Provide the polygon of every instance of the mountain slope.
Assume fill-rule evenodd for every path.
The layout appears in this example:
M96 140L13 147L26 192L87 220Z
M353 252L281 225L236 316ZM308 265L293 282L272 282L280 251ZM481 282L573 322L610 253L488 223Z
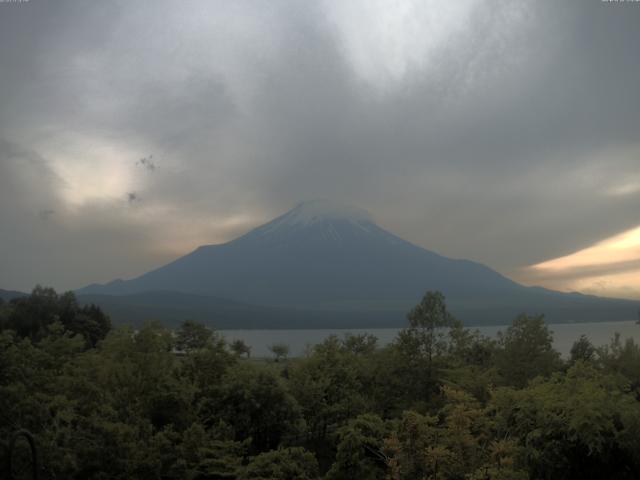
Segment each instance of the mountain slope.
M138 326L149 320L158 320L173 327L183 320L189 319L212 324L218 329L255 328L285 329L324 328L371 328L397 325L397 315L391 316L385 311L333 311L252 305L213 297L175 292L161 291L152 291L136 294L120 295L86 294L78 295L79 304L99 304L109 315L114 323L125 323Z
M128 295L154 291L168 291L227 299L246 304L285 308L299 308L305 311L364 312L389 312L389 318L405 319L403 313L418 301L425 290L441 290L454 311L470 320L495 318L499 322L519 311L559 312L559 320L577 321L592 309L602 316L609 312L616 317L612 321L635 317L635 302L611 300L575 294L565 294L542 289L521 286L487 267L471 261L446 258L405 241L377 226L366 212L325 201L301 203L296 208L226 244L203 246L169 264L128 281L119 280L105 285L92 285L81 290L78 294Z
M201 247L174 262L129 281L118 281L102 286L86 287L81 293L127 294L153 290L168 290L222 297L252 303L270 305L302 305L357 304L361 302L412 301L427 288L436 287L448 294L476 294L488 291L511 291L518 285L484 266L470 261L448 259L411 244L380 228L363 212L337 208L323 202L302 203L291 211L229 243Z

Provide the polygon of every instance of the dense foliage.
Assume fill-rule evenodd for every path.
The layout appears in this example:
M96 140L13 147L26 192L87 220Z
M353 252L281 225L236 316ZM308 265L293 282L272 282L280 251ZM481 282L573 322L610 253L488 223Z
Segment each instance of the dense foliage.
M8 440L14 432L25 428L35 435L43 478L114 479L299 479L303 480L536 479L640 478L640 347L631 340L623 344L617 335L608 346L595 348L585 336L577 340L566 361L552 348L552 336L541 317L519 316L496 341L463 328L448 312L441 294L429 292L409 314L409 324L388 347L380 348L372 335L332 336L301 358L287 358L288 350L281 343L273 346L274 359L250 359L250 349L240 341L229 346L220 335L201 324L186 321L175 333L154 322L136 330L124 326L112 330L107 316L96 306L79 306L71 292L61 295L38 286L30 296L0 304L0 439ZM24 442L18 442L12 456L16 475L28 460ZM0 461L6 465L7 448L1 448Z

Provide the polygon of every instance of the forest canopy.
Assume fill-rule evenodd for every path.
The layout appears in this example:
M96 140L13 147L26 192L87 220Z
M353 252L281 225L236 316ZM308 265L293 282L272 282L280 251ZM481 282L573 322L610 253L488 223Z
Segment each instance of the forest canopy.
M244 343L228 344L220 333L201 323L186 321L175 331L150 321L137 331L127 326L112 327L107 315L97 306L79 306L72 292L59 295L53 289L37 287L30 296L0 303L0 429L2 469L9 463L9 441L18 430L27 429L35 439L41 478L114 479L349 479L378 480L453 479L640 478L640 348L632 339L623 343L616 335L608 346L596 347L585 337L577 338L569 358L564 359L553 349L552 335L541 316L520 315L496 341L465 328L449 314L443 295L430 291L408 315L408 324L390 345L380 348L372 335L331 336L300 358L291 358L280 343L273 346L275 359L253 358ZM28 471L31 462L25 441L17 441L10 457L16 478Z

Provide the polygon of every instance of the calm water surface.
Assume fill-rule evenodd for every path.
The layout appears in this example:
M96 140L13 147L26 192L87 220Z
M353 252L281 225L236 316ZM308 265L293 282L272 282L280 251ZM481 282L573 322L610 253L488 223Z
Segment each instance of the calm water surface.
M375 329L319 329L309 330L305 329L285 330L226 330L220 331L228 341L242 338L252 349L252 356L258 357L271 356L268 347L276 343L283 343L289 345L291 357L303 355L306 349L313 345L320 343L333 334L342 336L348 333L355 334L369 333L376 336L380 347L389 343L397 336L399 328ZM567 357L574 341L584 334L597 346L608 344L616 332L620 333L623 340L629 338L640 339L640 326L633 321L623 321L619 322L556 324L550 324L549 329L553 332L554 340L554 348ZM504 330L508 326L487 326L476 328L484 335L495 338L498 332Z

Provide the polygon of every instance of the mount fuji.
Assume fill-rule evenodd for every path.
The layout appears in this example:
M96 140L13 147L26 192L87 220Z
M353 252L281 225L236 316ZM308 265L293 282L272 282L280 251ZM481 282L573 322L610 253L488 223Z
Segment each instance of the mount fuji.
M565 322L582 321L627 320L635 317L638 302L556 292L537 287L525 287L477 262L447 258L410 243L379 227L366 211L324 200L301 203L283 215L227 243L203 246L168 264L130 280L118 280L102 285L94 284L77 291L80 300L101 304L117 320L133 320L132 315L174 321L190 318L211 322L220 328L236 328L396 326L404 324L406 311L417 303L426 290L438 290L443 292L453 313L468 324L508 323L518 312L545 313L549 321Z

